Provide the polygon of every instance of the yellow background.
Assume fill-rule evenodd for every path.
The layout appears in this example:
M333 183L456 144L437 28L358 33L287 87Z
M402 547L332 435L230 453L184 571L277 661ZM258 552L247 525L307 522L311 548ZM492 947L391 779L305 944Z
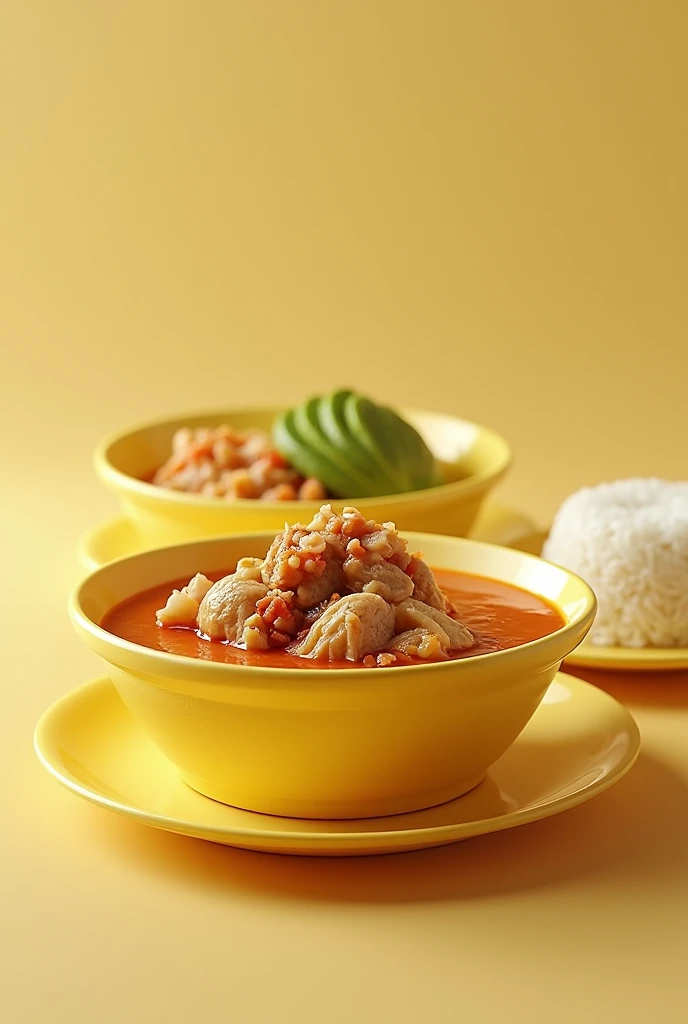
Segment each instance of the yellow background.
M561 819L435 853L347 865L267 859L146 832L82 805L44 778L28 749L32 723L46 704L96 671L95 663L71 635L63 609L78 535L114 507L90 473L90 450L102 434L137 420L199 406L291 399L345 382L386 399L476 418L503 431L515 446L516 464L500 496L546 522L565 493L582 484L633 473L685 477L687 85L688 5L680 0L319 0L8 0L0 8L0 280L3 585L6 631L0 747L14 779L4 790L3 1000L11 1000L9 1022L203 1020L261 1021L504 1020L682 1020L688 870L686 717L680 682L622 690L640 714L646 757L616 790Z

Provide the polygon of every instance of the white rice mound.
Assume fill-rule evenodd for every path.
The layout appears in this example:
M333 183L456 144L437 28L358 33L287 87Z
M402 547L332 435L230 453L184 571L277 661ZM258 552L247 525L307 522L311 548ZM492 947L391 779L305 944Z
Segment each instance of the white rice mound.
M586 580L596 593L599 606L597 617L589 635L590 643L601 646L674 648L688 646L688 482L665 482L657 479L628 479L579 490L566 499L557 513L548 539L543 549L543 557L572 571Z

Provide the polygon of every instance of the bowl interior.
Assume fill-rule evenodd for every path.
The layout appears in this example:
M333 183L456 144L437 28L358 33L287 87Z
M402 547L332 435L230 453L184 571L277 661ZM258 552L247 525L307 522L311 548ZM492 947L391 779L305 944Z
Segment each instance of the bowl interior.
M510 450L505 440L489 429L452 416L410 409L400 409L401 413L419 432L442 465L446 485L471 478L481 479L502 473L510 462ZM270 431L275 418L282 410L278 408L254 408L187 415L141 427L104 442L100 454L106 465L117 472L141 480L147 478L169 457L173 433L182 426L211 427L227 423L240 429L251 428Z

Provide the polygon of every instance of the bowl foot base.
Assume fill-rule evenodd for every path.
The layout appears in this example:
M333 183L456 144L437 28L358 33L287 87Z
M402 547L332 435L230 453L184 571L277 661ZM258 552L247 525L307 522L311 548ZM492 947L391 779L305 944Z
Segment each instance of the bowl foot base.
M184 773L180 773L182 779L194 791L215 801L238 809L275 817L312 820L358 820L401 815L428 809L449 802L467 794L483 782L486 775L484 771L479 774L454 784L439 791L403 798L396 795L388 798L360 799L329 801L321 799L311 799L279 797L254 799L236 793L232 794L222 785Z

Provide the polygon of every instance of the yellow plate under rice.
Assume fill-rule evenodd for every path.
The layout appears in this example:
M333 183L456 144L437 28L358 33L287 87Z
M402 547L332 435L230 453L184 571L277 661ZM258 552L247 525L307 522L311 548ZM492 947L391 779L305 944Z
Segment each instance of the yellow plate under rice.
M584 641L566 660L566 665L615 671L654 672L688 669L688 648L627 648L598 646ZM514 541L510 546L534 554L540 555L549 531L536 531Z

